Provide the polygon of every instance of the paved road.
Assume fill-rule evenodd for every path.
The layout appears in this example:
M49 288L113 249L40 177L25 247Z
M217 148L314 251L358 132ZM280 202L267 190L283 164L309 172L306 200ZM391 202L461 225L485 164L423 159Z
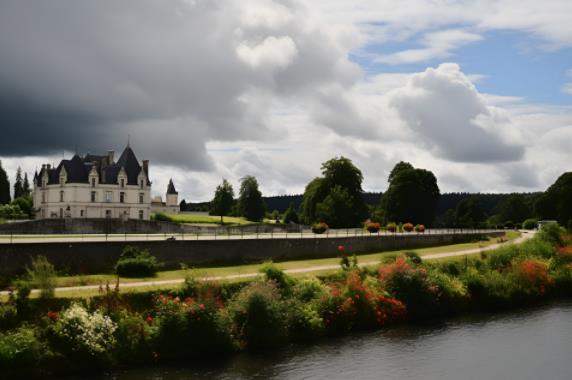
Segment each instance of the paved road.
M102 234L68 235L14 235L6 234L0 235L0 244L48 243L60 243L103 242L107 241L114 242L121 242L126 241L131 242L162 241L173 238L178 241L205 240L230 240L253 239L297 239L301 238L308 239L325 238L348 237L358 236L365 237L415 235L420 234L415 232L405 233L393 233L383 232L370 234L362 229L340 229L336 230L331 230L324 234L315 234L309 231L302 232L282 233L267 233L229 234L225 233L221 234L116 234L106 235ZM444 234L478 234L494 232L496 230L442 229L431 229L426 231L423 235Z
M512 241L495 244L486 247L463 250L451 252L435 253L422 256L423 260L428 260L469 255L496 249L503 245L512 244L519 244L533 237L535 233L529 232L523 232L522 236ZM124 289L149 286L174 285L180 284L184 282L184 277L178 279L162 280L142 282L128 282L119 284L119 289ZM331 265L325 265L285 270L284 272L288 274L305 273L318 272L316 271L339 269L339 264ZM254 278L262 275L257 272L223 276L215 276L199 278L203 281L210 281L227 280L249 278ZM87 290L96 290L100 288L100 285L87 285L85 286L64 287L56 288L56 292L67 292ZM375 265L380 261L368 261L359 263L360 267ZM7 295L8 291L1 291L0 295ZM32 293L37 293L39 290L33 290Z

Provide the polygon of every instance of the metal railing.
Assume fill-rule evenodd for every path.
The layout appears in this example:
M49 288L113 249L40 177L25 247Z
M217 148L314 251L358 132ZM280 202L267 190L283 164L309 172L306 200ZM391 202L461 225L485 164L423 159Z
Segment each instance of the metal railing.
M141 241L165 241L218 240L263 239L320 239L350 237L370 238L391 236L397 238L412 236L437 235L463 235L470 234L481 235L499 233L505 230L481 229L427 229L423 232L396 232L382 231L371 233L366 230L358 228L351 229L330 229L321 234L314 233L309 229L302 229L297 232L275 231L265 232L230 232L230 230L220 233L214 232L203 232L187 233L183 232L173 233L137 234L124 233L110 234L40 234L36 235L26 234L0 234L0 244L37 243L62 242L99 242L130 241L134 242Z

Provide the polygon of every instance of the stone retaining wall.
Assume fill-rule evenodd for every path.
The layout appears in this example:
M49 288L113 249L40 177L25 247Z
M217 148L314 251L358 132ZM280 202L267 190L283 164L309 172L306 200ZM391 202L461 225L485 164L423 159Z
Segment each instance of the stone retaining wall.
M503 231L484 234L430 234L424 235L410 234L383 235L378 236L295 238L207 240L120 242L83 242L61 243L54 242L34 243L0 244L0 276L8 276L23 272L25 267L29 264L32 256L43 255L60 270L70 273L78 273L87 274L92 273L111 272L125 245L131 245L148 250L165 264L165 268L176 269L183 263L189 266L198 266L260 262L271 259L276 261L299 258L314 258L337 257L337 246L343 245L348 253L363 253L417 248L473 241L484 236L503 236Z

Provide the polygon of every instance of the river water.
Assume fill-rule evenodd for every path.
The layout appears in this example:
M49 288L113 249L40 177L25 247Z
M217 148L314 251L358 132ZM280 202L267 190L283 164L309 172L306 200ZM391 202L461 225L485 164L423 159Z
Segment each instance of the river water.
M332 339L326 339L313 346L290 346L271 354L264 355L240 354L227 361L200 368L195 364L190 367L173 367L138 369L112 373L90 379L93 380L119 380L246 379L350 379L354 380L371 379L437 379L441 380L500 379L529 379L533 380L554 379L572 379L572 300L546 306L500 314L480 315L447 321L428 326L406 326Z

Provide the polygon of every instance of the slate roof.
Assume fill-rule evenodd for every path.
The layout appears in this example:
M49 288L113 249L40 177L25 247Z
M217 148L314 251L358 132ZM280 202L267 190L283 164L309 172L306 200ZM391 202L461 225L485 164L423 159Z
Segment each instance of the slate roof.
M109 163L105 155L101 156L88 154L82 158L77 154L73 156L71 160L62 160L58 166L50 169L44 168L35 178L37 185L41 186L41 180L44 169L48 173L48 184L58 184L61 171L64 167L67 174L67 183L89 183L89 174L94 164L99 175L99 182L105 184L118 184L118 175L123 167L127 175L127 185L137 185L137 178L142 169L132 149L128 145L120 157L117 163L113 162ZM150 184L149 179L147 179L148 185Z
M172 179L170 179L167 190L167 194L178 194L173 183Z

